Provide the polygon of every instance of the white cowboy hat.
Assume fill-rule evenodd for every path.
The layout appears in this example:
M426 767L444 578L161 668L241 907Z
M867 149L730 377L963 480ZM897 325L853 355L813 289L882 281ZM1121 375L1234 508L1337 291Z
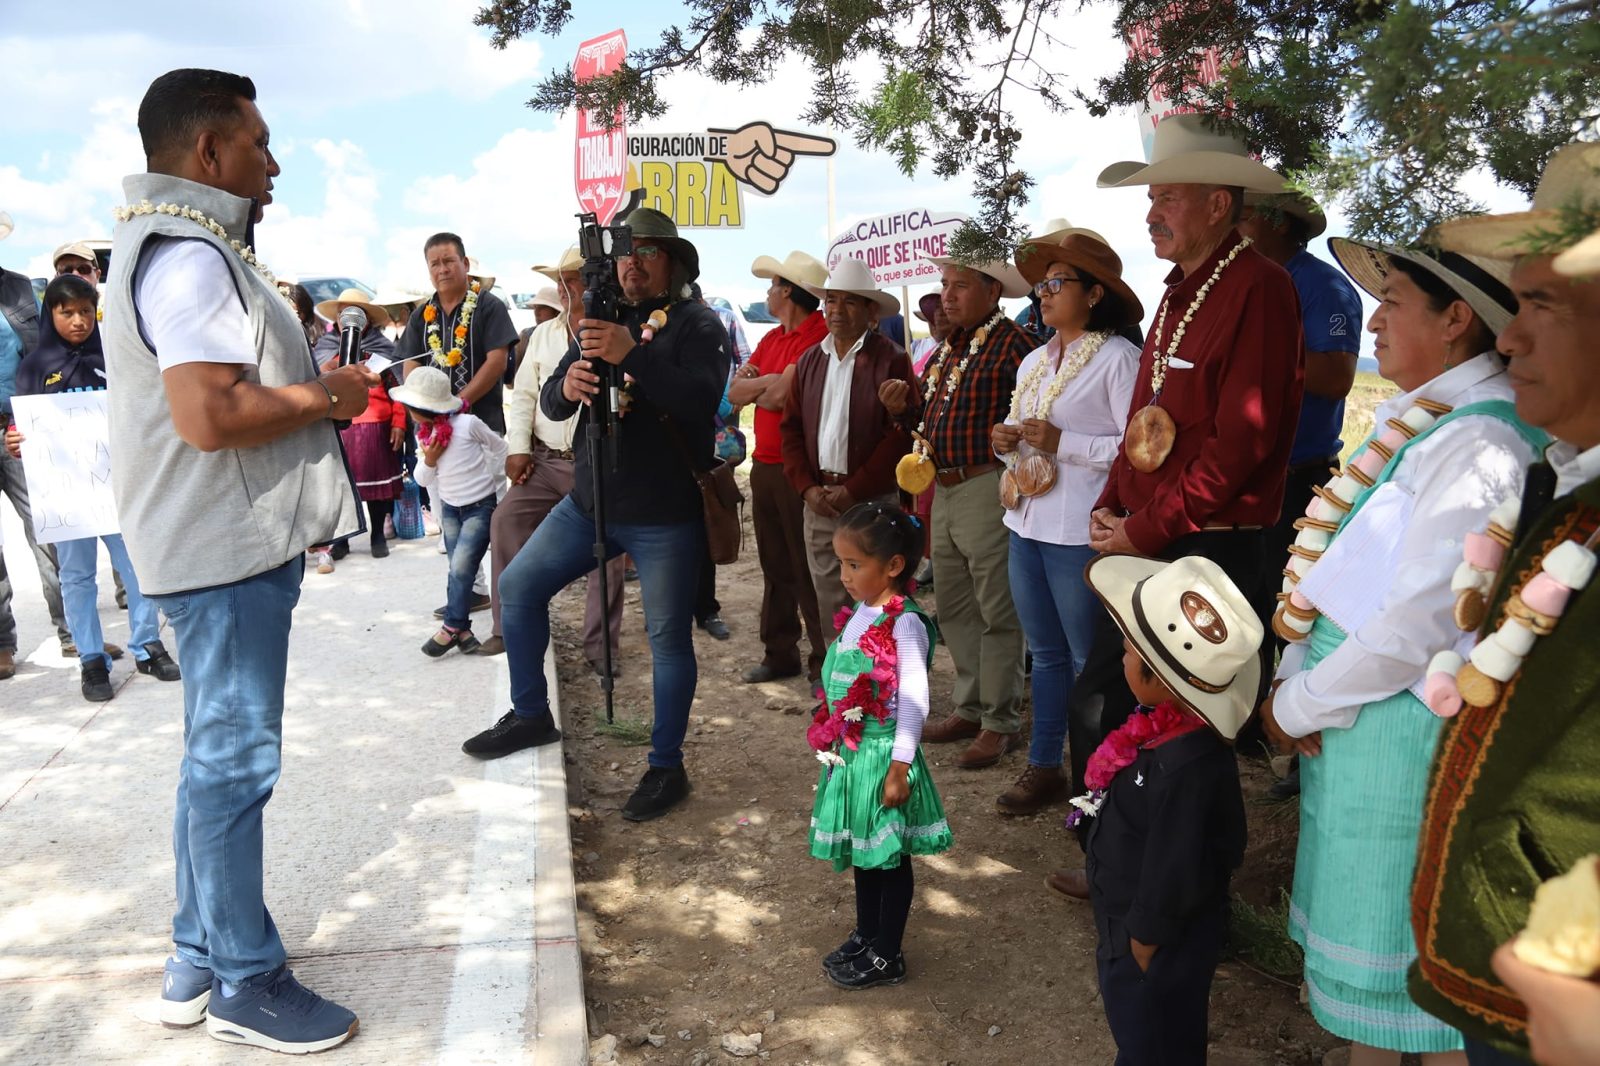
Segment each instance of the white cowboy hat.
M782 279L810 291L823 287L828 275L827 265L808 254L795 249L781 262L771 256L763 255L754 260L751 269L753 276L766 279Z
M1324 213L1316 202L1303 194L1291 193L1270 194L1251 191L1244 194L1244 206L1252 209L1262 207L1291 215L1301 220L1307 228L1305 236L1309 240L1321 235L1326 229L1327 221Z
M385 305L368 297L366 293L358 289L350 288L343 290L336 298L319 302L315 308L318 314L330 321L337 321L344 307L355 306L362 308L368 316L369 325L381 327L389 324L391 316Z
M1243 142L1234 136L1218 132L1201 115L1181 114L1162 119L1155 129L1150 163L1126 161L1113 164L1102 171L1096 183L1101 188L1126 187L1160 184L1202 184L1241 187L1248 191L1275 193L1285 191L1285 178L1252 158Z
M1019 242L1019 246L1032 242L1059 244L1068 236L1076 235L1087 236L1109 246L1109 242L1095 230L1073 226L1065 217L1054 217L1045 222L1038 233L1030 236Z
M953 267L971 269L996 281L1001 285L1002 296L1006 298L1026 297L1032 288L1011 262L1004 260L989 260L973 262L964 262L952 257L934 256L918 252L918 257L934 263L942 267Z
M429 291L394 289L381 291L370 299L372 303L381 307L388 313L392 321L404 323L415 306L424 302L429 298Z
M461 399L451 393L449 376L436 367L423 365L417 368L406 378L404 383L391 389L390 396L393 401L409 407L436 414L449 414L461 409Z
M1498 259L1516 259L1537 249L1548 254L1565 251L1566 247L1550 247L1546 235L1556 227L1565 208L1600 212L1600 142L1575 142L1558 149L1549 160L1534 193L1530 211L1463 217L1439 224L1433 231L1441 247L1450 251Z
M1600 274L1600 231L1591 234L1555 258L1552 265L1556 272L1566 276L1584 278Z
M0 240L3 240L10 236L14 228L13 221L10 215L4 211L0 211Z
M1085 580L1106 605L1116 623L1154 673L1186 705L1202 717L1222 738L1232 741L1253 712L1259 687L1261 667L1259 652L1265 631L1254 609L1219 565L1205 557L1189 556L1170 562L1119 553L1094 557L1085 570Z
M467 265L469 277L480 281L481 291L487 292L493 288L497 277L491 273L486 273L481 263L474 258L468 257Z
M584 258L580 253L577 245L570 245L562 254L556 263L552 265L538 264L530 268L535 272L542 274L553 282L560 283L560 275L566 273L579 273L584 263Z
M1381 302L1392 257L1403 259L1429 272L1450 287L1458 297L1467 303L1493 334L1498 335L1515 315L1517 305L1509 286L1510 263L1451 252L1438 253L1425 249L1406 249L1334 236L1328 242L1330 253L1354 282L1370 296Z
M884 314L894 314L900 312L900 303L897 298L877 288L877 282L869 267L861 259L844 255L835 265L831 272L824 271L824 277L821 284L802 286L809 292L820 299L825 299L827 291L843 292L863 297L877 304Z
M560 300L558 290L553 286L547 286L540 289L534 296L530 302L532 306L541 306L552 309L559 313L564 310Z

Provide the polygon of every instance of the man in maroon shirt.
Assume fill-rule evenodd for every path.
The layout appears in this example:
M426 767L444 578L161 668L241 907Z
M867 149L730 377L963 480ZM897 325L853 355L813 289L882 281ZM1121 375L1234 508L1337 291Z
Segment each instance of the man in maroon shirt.
M879 392L886 408L918 428L936 469L932 532L932 556L938 591L939 624L956 670L953 714L928 724L922 739L932 744L972 738L970 746L954 761L957 768L974 769L993 765L1016 744L1021 717L1024 641L1009 584L1009 539L998 494L1000 465L992 450L988 429L1006 418L1022 360L1038 345L999 306L1000 299L1025 296L1030 287L1007 260L962 265L951 259L928 257L942 266L941 302L951 328L943 348L928 361L922 393L899 381L886 381Z
M1148 186L1147 223L1156 255L1174 263L1142 353L1124 446L1091 519L1090 543L1096 550L1166 558L1201 554L1217 562L1251 601L1256 597L1265 532L1278 518L1301 401L1304 357L1298 296L1287 271L1251 248L1236 229L1246 192L1284 192L1284 178L1252 159L1242 142L1215 131L1201 115L1181 115L1162 120L1156 131L1151 163L1116 163L1099 175L1102 188ZM1074 691L1068 718L1075 792L1082 792L1086 762L1102 738L1124 721L1134 705L1121 680L1121 636L1106 618ZM1081 869L1053 873L1050 884L1070 896L1088 896Z
M752 274L770 281L766 305L781 325L765 334L730 386L728 398L735 407L755 403L754 427L755 441L750 474L751 512L763 582L759 629L764 651L763 661L744 672L744 682L755 683L795 676L802 672L798 647L802 619L810 646L806 673L817 680L831 635L823 629L809 567L803 528L803 506L800 495L784 476L780 423L800 356L828 335L819 300L806 287L820 287L827 277L827 267L810 255L794 250L783 262L763 255L752 264Z

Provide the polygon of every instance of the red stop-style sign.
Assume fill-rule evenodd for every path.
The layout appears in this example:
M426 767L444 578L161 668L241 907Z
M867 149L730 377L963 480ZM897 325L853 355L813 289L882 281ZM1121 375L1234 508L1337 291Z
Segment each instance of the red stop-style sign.
M584 109L578 110L575 145L575 189L581 209L597 214L600 225L607 225L626 199L627 140L623 109L616 110L614 128L606 131L602 117ZM626 36L621 28L580 44L573 69L574 80L580 83L598 75L611 73L621 66L626 54Z

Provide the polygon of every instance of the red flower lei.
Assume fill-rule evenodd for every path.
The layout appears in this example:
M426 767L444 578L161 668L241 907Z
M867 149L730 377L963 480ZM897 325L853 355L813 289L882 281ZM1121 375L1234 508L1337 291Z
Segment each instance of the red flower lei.
M1180 709L1176 702L1166 701L1153 708L1138 710L1121 726L1108 735L1089 758L1084 778L1090 793L1070 801L1076 809L1068 816L1067 825L1071 829L1086 817L1096 814L1115 775L1134 761L1141 749L1159 741L1204 728L1204 722Z
M905 596L895 595L883 605L881 618L866 629L858 641L858 649L873 661L871 670L858 676L844 695L830 707L825 703L817 710L807 731L808 744L817 752L835 752L841 743L852 751L857 750L864 730L864 717L870 713L881 724L890 717L888 702L897 689L897 647L893 633L894 622L905 610ZM848 607L835 614L834 623L841 631L854 612ZM858 712L847 717L849 711Z
M454 414L463 413L469 409L469 405L463 400L458 411L451 414L439 414L429 421L419 424L416 431L418 442L425 447L437 444L442 448L447 448L453 436L453 427L450 421Z

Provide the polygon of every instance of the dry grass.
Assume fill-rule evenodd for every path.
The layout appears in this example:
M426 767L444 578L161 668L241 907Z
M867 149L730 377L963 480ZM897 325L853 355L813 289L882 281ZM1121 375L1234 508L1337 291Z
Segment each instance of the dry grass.
M1341 437L1345 443L1340 462L1347 461L1350 455L1366 438L1373 428L1375 407L1398 392L1395 385L1375 373L1358 371L1351 391L1346 401L1345 416Z

